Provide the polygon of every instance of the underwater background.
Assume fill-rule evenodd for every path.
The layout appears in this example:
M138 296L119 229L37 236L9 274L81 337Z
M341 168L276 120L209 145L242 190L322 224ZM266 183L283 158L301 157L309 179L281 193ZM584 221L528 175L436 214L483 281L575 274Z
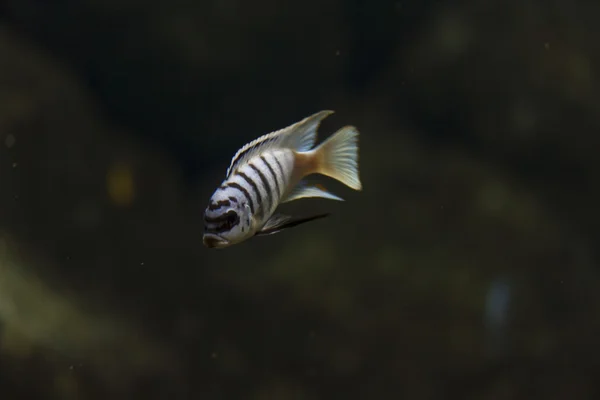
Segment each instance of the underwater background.
M5 0L0 3L0 399L486 399L600 399L600 253L600 157L600 2L580 0L345 1L137 0ZM321 176L317 179L346 202L308 199L280 207L290 213L333 212L329 218L219 251L202 247L203 213L211 194L223 179L231 157L245 143L324 109L336 110L319 128L320 141L348 123L359 128L361 193Z

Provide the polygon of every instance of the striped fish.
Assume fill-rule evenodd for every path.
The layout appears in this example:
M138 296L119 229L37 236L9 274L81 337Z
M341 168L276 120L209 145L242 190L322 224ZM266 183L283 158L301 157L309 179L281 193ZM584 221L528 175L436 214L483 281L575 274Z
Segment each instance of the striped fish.
M211 248L224 248L244 241L254 236L272 234L294 226L327 216L323 214L306 217L294 217L274 213L280 204L303 198L318 197L335 200L344 200L319 186L309 184L304 180L306 176L317 173L336 179L354 190L363 190L358 171L358 130L352 126L343 127L322 143L316 147L317 130L322 120L334 112L326 110L319 112L285 128L262 136L245 145L235 154L227 171L225 180L213 194L205 211L205 231L202 239L205 246Z

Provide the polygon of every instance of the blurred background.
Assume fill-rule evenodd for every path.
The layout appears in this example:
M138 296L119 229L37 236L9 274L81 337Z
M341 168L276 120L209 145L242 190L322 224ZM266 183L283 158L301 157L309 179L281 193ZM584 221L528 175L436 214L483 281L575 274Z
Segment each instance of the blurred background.
M0 5L0 398L5 399L396 399L600 399L600 300L599 238L600 119L600 2L580 0L476 1L307 0L302 2L219 0L186 1L90 0L4 0ZM362 192L355 192L327 178L318 179L347 202L309 199L282 206L281 211L306 214L330 210L332 217L217 252L201 245L203 211L213 190L221 183L232 155L246 142L324 109L337 111L320 125L320 140L347 123L359 127Z

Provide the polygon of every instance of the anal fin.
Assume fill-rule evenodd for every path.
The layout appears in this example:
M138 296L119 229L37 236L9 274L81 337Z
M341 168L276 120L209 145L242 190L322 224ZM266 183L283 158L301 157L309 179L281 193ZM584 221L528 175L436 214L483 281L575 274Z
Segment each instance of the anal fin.
M292 191L283 198L280 203L284 203L289 202L303 198L323 198L340 201L344 201L342 198L328 191L321 185L311 185L302 180L298 185L293 188Z
M274 214L265 224L262 229L255 234L255 236L260 236L273 234L281 231L285 229L291 228L298 225L318 219L326 217L330 215L330 213L326 213L305 217L292 217L287 215L281 214Z

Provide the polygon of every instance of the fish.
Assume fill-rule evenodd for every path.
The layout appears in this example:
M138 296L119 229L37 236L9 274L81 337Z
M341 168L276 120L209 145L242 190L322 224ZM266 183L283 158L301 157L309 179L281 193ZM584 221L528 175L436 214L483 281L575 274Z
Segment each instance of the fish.
M246 144L235 153L226 172L225 178L219 187L214 191L204 212L204 225L203 244L209 248L223 249L257 236L271 235L308 222L327 217L330 213L301 216L292 216L277 212L279 205L304 198L321 198L339 201L343 199L327 190L323 185L308 183L306 179L309 175L318 174L332 178L357 191L362 191L362 183L359 174L358 129L351 125L342 127L316 147L317 131L322 120L335 112L331 110L323 110L307 117L287 127L264 135Z

